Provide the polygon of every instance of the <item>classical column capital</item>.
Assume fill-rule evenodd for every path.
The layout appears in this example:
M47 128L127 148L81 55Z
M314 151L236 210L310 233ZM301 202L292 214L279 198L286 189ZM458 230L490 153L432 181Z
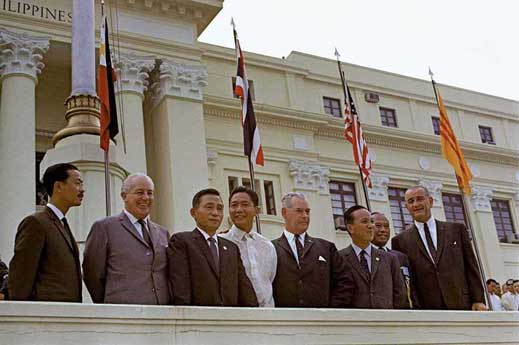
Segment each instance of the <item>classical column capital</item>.
M382 175L378 175L374 174L370 176L372 184L372 188L368 189L369 200L379 201L383 201L388 202L388 185L390 180L388 176Z
M472 192L471 198L473 207L475 211L492 212L491 205L492 196L493 192L493 188L484 186L479 186L473 185L471 186Z
M160 66L160 74L157 81L152 85L153 97L153 102L156 106L162 99L165 96L173 96L193 99L194 100L201 101L203 97L202 88L207 85L207 71L206 67L199 65L187 65L167 60L163 60Z
M11 74L21 74L26 75L36 80L41 71L45 66L41 61L49 48L49 37L41 37L31 36L26 33L17 33L9 31L0 27L0 74L2 78Z
M115 58L114 65L118 80L115 84L115 88L116 92L135 92L142 96L147 89L149 83L148 79L150 70L153 70L155 63L155 56L139 56L132 52L128 53L123 53L116 57Z
M300 160L291 160L289 163L289 172L293 179L294 183L296 189L312 191L318 192L322 195L329 195L329 186L328 184L330 171L328 167L312 162L308 162Z
M442 198L441 191L443 187L443 186L442 182L438 180L422 179L419 181L419 185L424 187L428 190L430 195L433 199L434 202L433 205L440 206L442 205Z

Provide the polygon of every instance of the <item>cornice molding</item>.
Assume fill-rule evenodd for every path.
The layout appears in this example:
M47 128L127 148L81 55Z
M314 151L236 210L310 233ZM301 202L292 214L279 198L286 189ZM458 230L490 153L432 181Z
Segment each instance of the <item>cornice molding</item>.
M344 140L343 120L324 116L320 114L275 107L259 104L255 104L256 119L258 123L281 127L309 130L318 136L334 138ZM368 144L377 145L402 151L417 153L431 153L437 155L441 155L441 145L437 136L394 128L363 124L364 133ZM519 151L482 144L460 142L465 157L469 160L482 161L517 167ZM216 97L209 95L204 95L204 115L211 116L238 119L240 110L239 100Z

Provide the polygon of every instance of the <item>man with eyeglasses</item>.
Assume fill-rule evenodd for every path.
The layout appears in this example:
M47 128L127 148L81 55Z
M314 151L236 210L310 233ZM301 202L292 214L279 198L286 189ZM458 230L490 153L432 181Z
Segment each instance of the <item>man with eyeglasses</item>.
M170 301L171 295L167 275L168 271L166 253L169 235L167 229L151 221L149 215L153 206L154 196L154 185L152 179L145 174L137 173L129 176L124 180L121 190L121 197L124 202L124 209L120 214L102 219L94 223L86 241L83 264L84 280L94 303L130 304L167 305Z

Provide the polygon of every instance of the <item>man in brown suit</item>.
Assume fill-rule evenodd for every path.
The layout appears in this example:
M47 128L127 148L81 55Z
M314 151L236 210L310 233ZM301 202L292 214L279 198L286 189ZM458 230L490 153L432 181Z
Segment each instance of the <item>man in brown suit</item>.
M353 274L356 287L351 306L355 308L374 309L401 309L406 307L406 292L403 277L400 271L400 265L397 257L374 247L371 243L373 236L374 226L372 222L370 213L364 206L356 205L346 210L344 214L347 230L351 237L352 244L339 252L346 262Z
M123 183L121 190L121 196L125 205L123 210L120 214L102 219L94 223L88 236L85 247L83 264L84 280L94 303L131 304L165 305L170 303L170 290L167 275L167 265L166 250L168 243L168 230L151 221L149 215L153 205L154 197L154 185L152 179L146 175L137 173L127 177Z
M351 305L354 286L353 279L349 270L340 256L334 244L326 240L309 236L307 232L310 220L310 207L303 193L287 193L282 200L282 215L285 220L285 230L279 238L272 241L278 257L276 274L273 284L274 300L276 307L329 308L336 308L347 307Z
M191 216L195 219L197 228L190 232L182 232L172 235L169 244L168 252L170 281L173 292L173 304L178 305L213 306L232 306L257 307L258 303L254 289L245 271L237 245L230 241L215 234L223 218L223 202L217 190L209 188L197 192L192 201Z
M50 199L44 210L35 213L25 218L19 225L15 240L14 255L10 263L8 283L9 300L35 301L82 302L81 273L78 247L65 217L70 207L81 205L84 193L83 182L80 172L74 165L64 163L49 167L44 173L43 182Z
M433 200L426 188L422 186L415 186L408 189L405 194L406 206L414 220L414 224L410 225L402 232L392 239L392 248L402 252L408 256L413 275L412 277L421 309L478 310L486 310L483 286L474 252L467 230L463 224L442 222L437 220L432 216L431 211Z

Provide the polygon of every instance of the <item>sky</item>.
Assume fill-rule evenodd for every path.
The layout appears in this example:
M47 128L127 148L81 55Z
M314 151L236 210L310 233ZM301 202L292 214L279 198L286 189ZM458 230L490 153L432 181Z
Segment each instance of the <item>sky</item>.
M225 0L221 11L200 37L200 41L233 48L234 44L230 22L234 18L243 50L280 58L289 55L292 50L334 59L335 46L341 54L341 61L427 80L429 65L437 82L519 101L519 1L513 0L429 0Z

